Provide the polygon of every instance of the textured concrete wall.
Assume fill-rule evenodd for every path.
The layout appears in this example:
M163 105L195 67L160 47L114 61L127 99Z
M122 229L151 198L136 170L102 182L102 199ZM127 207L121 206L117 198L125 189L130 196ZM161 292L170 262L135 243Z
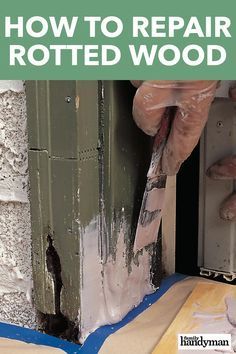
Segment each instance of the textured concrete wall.
M0 320L34 328L36 323L35 312L31 301L32 283L31 255L30 214L28 195L28 171L27 148L26 113L26 103L23 83L20 81L0 81Z

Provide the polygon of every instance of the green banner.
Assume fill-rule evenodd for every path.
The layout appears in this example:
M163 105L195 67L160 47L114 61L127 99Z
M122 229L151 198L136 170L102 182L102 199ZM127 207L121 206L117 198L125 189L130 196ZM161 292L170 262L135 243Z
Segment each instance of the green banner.
M59 0L23 1L12 1L1 4L0 25L0 79L131 79L226 79L235 79L236 53L236 10L235 0L229 0L225 2L216 0L198 1L181 0L177 1L150 0L146 2L142 1L115 1L102 0L97 2L76 0L64 1Z

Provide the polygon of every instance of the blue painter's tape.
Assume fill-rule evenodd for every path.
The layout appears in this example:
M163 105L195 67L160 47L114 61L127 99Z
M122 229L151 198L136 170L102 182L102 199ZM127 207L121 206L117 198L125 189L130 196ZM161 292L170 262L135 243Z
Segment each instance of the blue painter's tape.
M156 302L173 284L187 277L181 274L175 274L163 280L159 289L153 294L145 296L141 304L128 313L123 320L113 325L108 325L98 328L95 332L90 335L82 346L44 334L40 332L17 326L4 323L0 323L0 337L2 337L24 341L30 343L50 346L60 348L69 354L97 354L102 345L107 337L127 324L131 321L152 304Z

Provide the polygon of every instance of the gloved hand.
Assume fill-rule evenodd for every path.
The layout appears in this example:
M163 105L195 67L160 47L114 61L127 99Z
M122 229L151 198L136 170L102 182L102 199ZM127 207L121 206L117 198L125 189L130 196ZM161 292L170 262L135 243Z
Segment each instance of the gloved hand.
M159 130L166 108L172 106L176 106L177 110L173 121L168 139L164 149L161 161L161 168L162 172L168 175L175 175L178 171L181 165L189 156L197 144L208 117L210 106L214 97L217 86L217 81L131 81L134 86L138 88L135 95L133 103L133 116L135 121L139 128L143 130L147 135L155 136Z
M225 158L219 160L215 163L209 167L206 173L208 177L214 180L236 180L236 155L227 155ZM220 207L219 214L222 219L235 222L236 220L236 193L234 192L229 196L221 203Z

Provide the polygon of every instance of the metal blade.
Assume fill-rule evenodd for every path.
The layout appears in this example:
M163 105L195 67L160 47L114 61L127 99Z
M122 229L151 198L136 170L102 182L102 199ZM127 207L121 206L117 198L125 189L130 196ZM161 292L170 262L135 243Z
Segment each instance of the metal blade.
M166 180L166 176L159 176L148 181L144 193L143 199L138 222L135 238L134 247L134 253L157 240L158 232L161 220L163 207L164 203L165 190Z
M140 250L144 247L156 241L157 239L159 229L162 216L162 212L164 204L165 189L167 176L161 173L161 159L164 147L166 143L170 129L170 111L168 108L162 120L162 124L160 130L155 138L150 166L147 176L147 184L144 193L137 226L133 249L134 253Z

